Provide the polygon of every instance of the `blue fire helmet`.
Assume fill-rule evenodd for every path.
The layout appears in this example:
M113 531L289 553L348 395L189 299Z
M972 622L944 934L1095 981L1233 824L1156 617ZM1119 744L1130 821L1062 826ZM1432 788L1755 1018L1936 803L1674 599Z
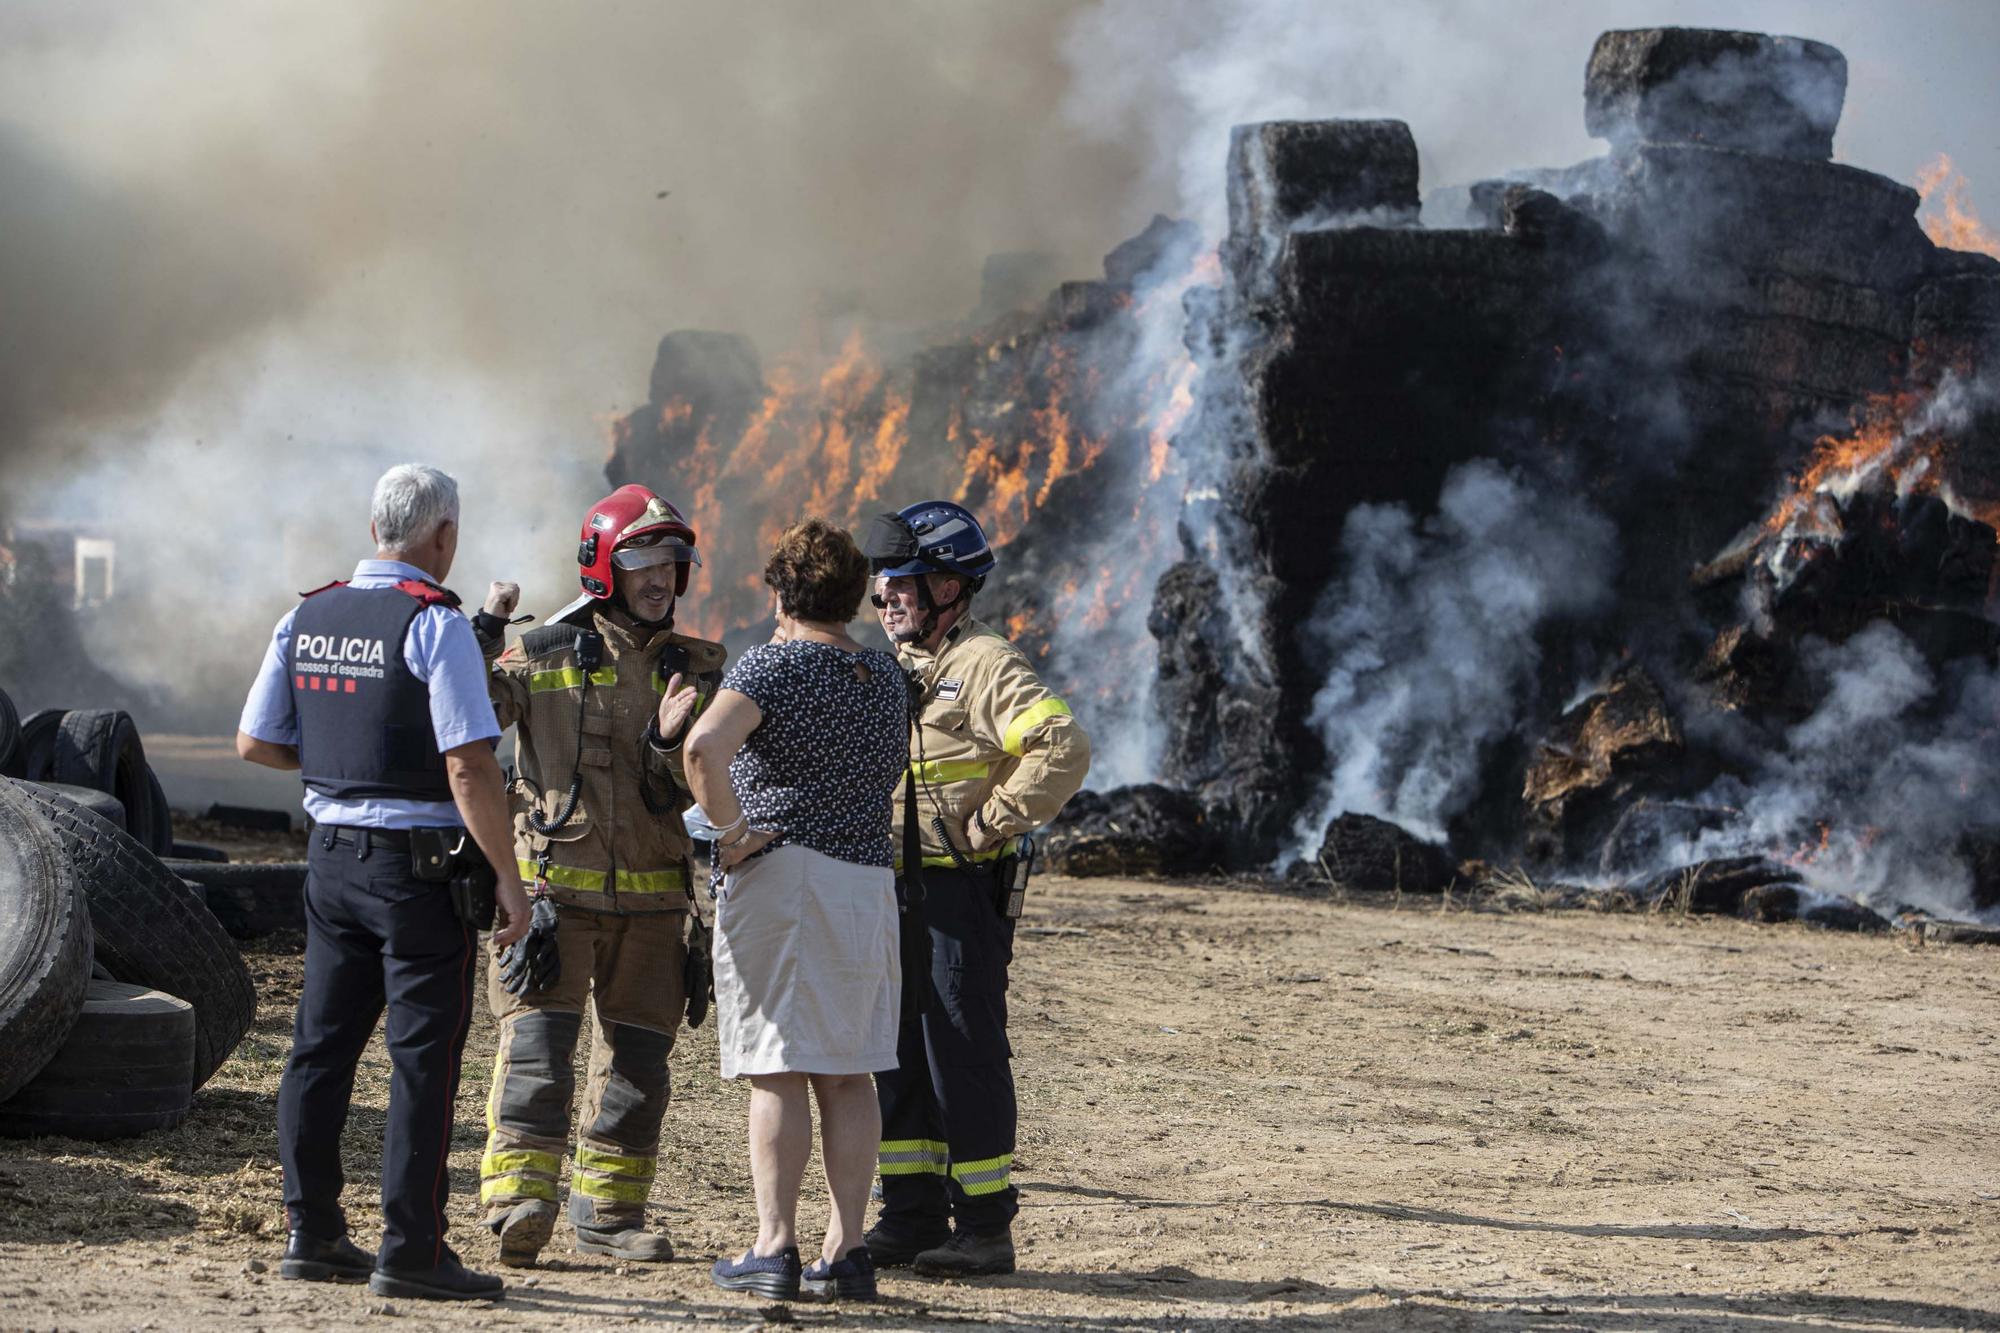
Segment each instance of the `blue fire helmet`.
M976 589L991 573L997 564L982 528L972 513L950 501L928 500L877 517L865 548L875 574L893 577L940 573L968 578Z

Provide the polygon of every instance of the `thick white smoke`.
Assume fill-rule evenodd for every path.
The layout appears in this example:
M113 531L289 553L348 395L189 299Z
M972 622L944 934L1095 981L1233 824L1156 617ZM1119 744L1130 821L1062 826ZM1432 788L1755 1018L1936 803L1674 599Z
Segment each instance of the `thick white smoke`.
M1688 859L1788 852L1812 887L1855 897L1885 912L1907 905L1955 916L1968 912L1971 878L1958 838L1968 827L2000 833L2000 673L1968 661L1940 679L1904 633L1880 621L1835 646L1818 640L1807 644L1805 667L1825 694L1811 717L1786 731L1782 744L1746 779L1727 779L1700 798L1701 804L1738 811L1726 826L1701 836Z
M1329 818L1344 811L1377 815L1435 840L1477 791L1483 751L1520 724L1532 703L1540 655L1536 633L1554 618L1592 614L1607 604L1616 562L1615 532L1603 517L1488 460L1462 464L1447 475L1436 516L1421 522L1401 506L1367 505L1350 512L1341 537L1345 574L1325 593L1310 632L1329 662L1326 682L1315 697L1312 718L1332 759L1332 772L1296 827L1292 856L1311 855Z

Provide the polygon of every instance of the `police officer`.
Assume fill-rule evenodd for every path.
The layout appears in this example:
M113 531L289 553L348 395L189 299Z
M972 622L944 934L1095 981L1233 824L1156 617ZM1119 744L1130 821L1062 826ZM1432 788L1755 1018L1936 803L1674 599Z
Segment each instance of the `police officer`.
M1064 702L1047 689L1020 650L970 615L970 602L996 563L974 515L949 501L926 501L878 519L867 548L878 577L873 601L917 692L910 778L897 807L897 845L921 856L921 891L913 893L904 867L905 936L920 917L928 930L929 983L906 992L896 1070L876 1075L883 1125L880 1166L884 1205L866 1243L878 1266L913 1264L919 1274L951 1276L1010 1273L1016 1264L1010 1226L1019 1204L1010 1178L1017 1123L1005 1004L1024 836L1051 820L1084 782L1091 740ZM905 960L923 957L921 936L914 951L906 937ZM917 836L907 835L912 800Z
M442 879L477 849L492 866L501 921L493 938L504 945L525 933L530 910L510 854L503 780L492 747L498 735L475 634L443 584L457 551L459 502L455 480L434 468L404 464L385 473L374 489L371 528L378 550L346 581L318 589L279 622L243 712L236 747L245 760L302 773L312 830L306 884L307 944L293 1044L278 1097L278 1125L289 1233L280 1275L303 1280L365 1279L378 1294L431 1299L482 1299L501 1294L499 1278L466 1270L444 1240L454 1106L471 1008L475 931ZM341 1141L358 1060L385 1009L393 1076L383 1147L381 1245L373 1260L349 1240L342 1205Z
M695 533L674 506L641 485L626 485L585 515L578 554L583 597L500 655L501 639L519 589L496 583L477 622L493 664L490 691L500 727L518 726L515 863L535 895L535 926L514 955L497 958L489 973L488 998L500 1027L480 1185L487 1225L500 1237L503 1264L530 1266L553 1233L560 1163L570 1144L575 1059L587 1001L594 1012L588 1075L576 1141L568 1209L577 1251L653 1263L672 1259L670 1238L644 1228L669 1094L668 1058L684 1011L698 1023L708 995L705 973L685 988L691 843L680 816L690 803L680 747L687 723L718 686L725 657L722 646L673 631L675 607L698 560Z

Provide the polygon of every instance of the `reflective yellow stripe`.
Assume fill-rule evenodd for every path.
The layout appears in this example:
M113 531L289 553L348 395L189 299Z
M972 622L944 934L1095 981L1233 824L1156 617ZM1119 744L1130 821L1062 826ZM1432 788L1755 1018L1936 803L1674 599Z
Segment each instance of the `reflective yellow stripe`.
M611 1202L643 1204L647 1201L651 1180L630 1180L593 1175L578 1174L572 1178L572 1190L587 1197Z
M966 860L976 864L998 859L1013 849L1013 839L998 846L983 851L962 853ZM943 868L954 868L958 863L948 855L928 855L921 858L921 865L926 867Z
M687 880L684 870L677 868L662 870L645 872L622 870L617 871L616 887L619 892L642 893L686 892Z
M1008 754L1019 757L1023 752L1023 746L1027 733L1040 723L1051 717L1071 714L1071 709L1063 699L1051 696L1032 705L1015 716L1007 725L1003 738L1003 748Z
M955 1162L950 1165L950 1175L970 1197L1000 1192L1009 1187L1011 1171L1011 1154L1004 1154L995 1158L963 1163Z
M553 1177L560 1173L560 1157L555 1154L532 1150L515 1149L511 1150L488 1150L481 1159L481 1177L490 1177L527 1171L541 1172Z
M529 678L530 693L579 688L583 684L584 674L581 668L572 666L535 672ZM618 679L615 666L605 666L590 672L590 679L595 685L606 686L615 685Z
M878 1162L879 1173L884 1176L925 1174L946 1175L949 1145L941 1141L925 1140L881 1141Z
M487 1203L498 1197L546 1199L552 1202L556 1199L556 1184L554 1180L533 1176L516 1174L489 1178L482 1181L480 1193L481 1203Z
M613 1174L650 1180L655 1173L657 1159L653 1157L628 1156L601 1152L578 1144L575 1155L576 1164L580 1168L608 1172Z
M920 782L945 783L983 778L991 772L991 764L974 760L944 760L912 763L909 770Z
M550 884L578 891L603 892L605 888L606 872L554 865L547 867L547 879ZM541 869L536 862L517 858L517 865L523 880L532 883L542 874Z

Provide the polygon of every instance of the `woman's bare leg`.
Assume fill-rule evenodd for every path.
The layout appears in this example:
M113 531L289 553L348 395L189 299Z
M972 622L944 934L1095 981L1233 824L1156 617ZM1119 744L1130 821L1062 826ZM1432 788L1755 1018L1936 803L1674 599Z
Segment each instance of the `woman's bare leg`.
M748 1135L759 1230L754 1250L761 1257L768 1257L797 1244L796 1216L802 1178L811 1150L812 1115L805 1074L750 1075L752 1087L748 1123Z
M881 1132L880 1111L871 1075L809 1075L821 1116L821 1146L832 1205L822 1256L831 1263L862 1243L866 1205L877 1167Z

